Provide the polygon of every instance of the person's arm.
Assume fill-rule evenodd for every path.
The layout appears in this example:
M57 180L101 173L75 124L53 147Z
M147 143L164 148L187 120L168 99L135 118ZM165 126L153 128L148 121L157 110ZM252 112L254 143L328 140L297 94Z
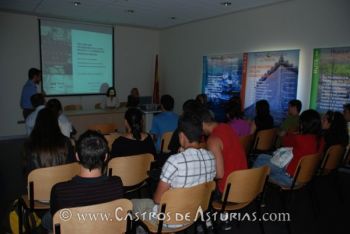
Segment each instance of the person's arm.
M209 137L207 144L208 149L214 154L216 161L216 177L217 179L221 179L224 175L224 161L222 153L223 145L222 147L222 142L219 138L215 137Z
M162 181L163 180L160 180L157 187L156 192L154 194L153 199L156 204L159 204L161 200L162 195L168 190L170 189L170 184L167 183Z

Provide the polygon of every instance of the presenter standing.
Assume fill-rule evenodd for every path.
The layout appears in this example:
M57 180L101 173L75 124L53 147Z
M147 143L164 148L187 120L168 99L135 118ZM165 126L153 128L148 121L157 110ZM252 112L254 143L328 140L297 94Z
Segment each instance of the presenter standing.
M31 96L38 93L37 89L37 85L40 84L42 74L40 70L36 68L30 68L28 72L28 79L26 83L24 85L22 89L20 104L23 111L23 116L25 120L29 114L33 111L34 111L33 107L31 103Z

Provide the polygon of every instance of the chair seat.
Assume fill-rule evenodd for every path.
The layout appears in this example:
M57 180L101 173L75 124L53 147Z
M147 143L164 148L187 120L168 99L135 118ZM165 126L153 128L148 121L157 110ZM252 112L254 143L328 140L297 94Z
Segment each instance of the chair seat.
M226 207L225 205L225 210L230 211L234 210L238 210L241 209L250 204L250 202L240 203L227 202ZM220 201L213 201L212 203L212 207L216 210L221 210L222 206L223 203Z
M50 209L50 203L48 202L34 201L34 209ZM22 198L27 206L28 207L30 207L30 203L28 195L23 195Z
M301 189L301 188L305 186L305 184L295 184L293 189L289 188L291 187L285 186L284 186L280 184L276 181L269 179L269 183L279 188L284 191L295 190Z
M141 182L141 183L134 186L124 186L124 191L125 193L129 193L137 191L143 187L144 187L148 184L147 181L145 181Z
M170 228L166 227L163 224L162 233L172 233L181 231L186 229L192 225L194 223L190 223L190 224L179 227ZM155 223L148 220L142 220L143 224L146 225L147 229L152 233L157 233L158 231L158 222Z

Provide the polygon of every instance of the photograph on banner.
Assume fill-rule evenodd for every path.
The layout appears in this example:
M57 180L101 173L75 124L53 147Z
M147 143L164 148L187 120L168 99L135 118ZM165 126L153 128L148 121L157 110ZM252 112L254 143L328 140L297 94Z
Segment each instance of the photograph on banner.
M239 96L241 88L242 66L242 54L229 54L225 55L219 55L203 56L203 73L202 92L208 96L208 101L211 109L214 114L217 121L221 122L226 120L225 109L224 104L234 96Z
M310 108L315 109L321 113L327 112L328 110L339 111L343 111L343 105L350 102L350 47L340 47L336 48L322 48L314 49L313 59L312 82L310 104Z
M278 127L287 115L288 105L289 100L296 99L298 79L299 57L299 50L283 50L281 51L251 52L243 54L242 87L241 97L245 111L245 116L249 119L254 119L255 115L255 103L260 100L264 99L268 101L270 105L270 112L274 119L274 124Z

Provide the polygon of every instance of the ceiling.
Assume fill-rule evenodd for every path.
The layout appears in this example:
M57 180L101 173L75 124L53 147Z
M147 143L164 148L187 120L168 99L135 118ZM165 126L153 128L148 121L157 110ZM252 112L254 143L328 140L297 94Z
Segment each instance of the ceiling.
M101 23L129 25L149 28L162 29L182 24L209 18L249 9L278 3L290 0L0 0L0 10L24 13L40 16L68 19ZM74 6L75 1L81 3ZM225 2L229 2L229 6L224 5Z

